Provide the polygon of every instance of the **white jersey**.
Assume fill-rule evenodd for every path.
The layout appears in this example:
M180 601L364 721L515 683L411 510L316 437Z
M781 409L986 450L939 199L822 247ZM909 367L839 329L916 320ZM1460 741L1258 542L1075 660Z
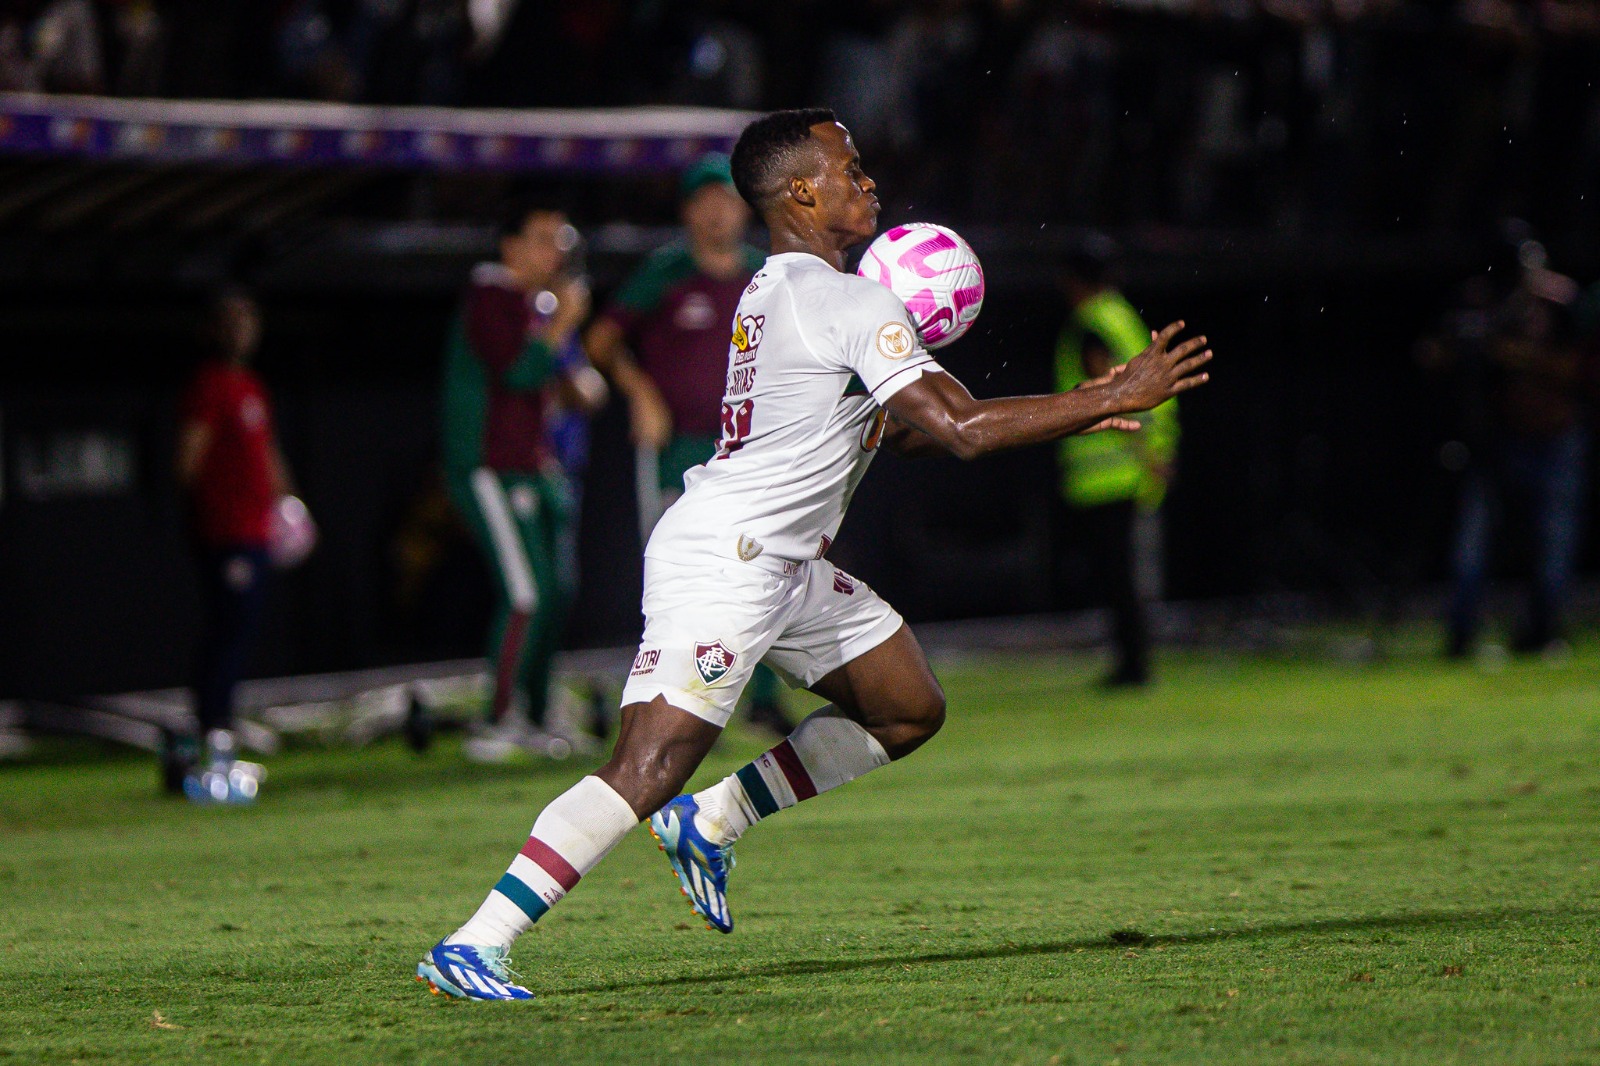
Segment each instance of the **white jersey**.
M880 283L836 270L809 252L771 255L746 289L736 310L721 417L723 432L715 458L685 474L686 492L658 522L646 550L647 557L690 564L710 556L742 560L776 570L822 556L831 544L849 502L882 437L885 402L904 386L940 367L920 345L901 299Z

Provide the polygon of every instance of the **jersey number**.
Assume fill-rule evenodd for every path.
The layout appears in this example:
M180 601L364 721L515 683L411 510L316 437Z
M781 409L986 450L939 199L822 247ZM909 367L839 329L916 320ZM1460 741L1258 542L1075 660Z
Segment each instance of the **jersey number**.
M721 407L722 438L715 458L720 459L725 458L741 448L750 432L754 401L749 398L734 404L723 403Z

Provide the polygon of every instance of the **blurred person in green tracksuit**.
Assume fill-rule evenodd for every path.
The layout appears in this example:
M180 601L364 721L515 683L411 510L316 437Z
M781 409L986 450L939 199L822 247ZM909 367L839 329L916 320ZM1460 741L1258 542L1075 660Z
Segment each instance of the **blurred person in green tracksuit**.
M588 356L627 401L638 466L637 483L642 547L660 514L683 493L685 472L710 460L723 433L721 401L725 392L733 318L741 295L767 255L745 241L752 213L734 188L728 156L708 152L684 172L679 180L684 238L664 246L644 260L600 313L584 338ZM750 722L782 738L794 729L781 705L782 682L763 664L750 682Z
M1112 610L1116 661L1105 682L1113 687L1146 685L1151 677L1148 601L1160 595L1160 508L1173 474L1179 433L1177 400L1170 400L1139 418L1143 428L1135 433L1095 433L1066 438L1058 445L1062 515L1068 542L1077 545L1089 562L1100 600ZM1094 234L1069 252L1063 260L1060 278L1070 311L1057 343L1055 364L1058 390L1070 390L1129 361L1150 343L1151 330L1114 284L1118 248L1109 238Z
M570 528L577 514L570 482L547 428L553 405L590 412L604 402L604 383L583 358L576 336L591 306L586 281L568 272L569 258L581 240L562 210L536 206L509 214L500 234L499 259L475 266L447 343L443 389L443 450L446 481L452 500L474 534L497 581L498 602L486 652L494 681L486 727L470 738L463 751L477 761L501 761L520 749L559 755L571 744L544 731L551 665L573 595L576 569Z

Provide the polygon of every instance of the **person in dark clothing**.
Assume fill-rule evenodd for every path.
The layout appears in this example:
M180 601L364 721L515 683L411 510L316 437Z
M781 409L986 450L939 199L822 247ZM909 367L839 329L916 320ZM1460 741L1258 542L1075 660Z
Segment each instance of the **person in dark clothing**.
M1510 292L1477 311L1452 315L1453 328L1422 346L1424 366L1453 380L1461 412L1462 446L1465 456L1451 556L1452 593L1449 606L1447 656L1464 657L1474 652L1482 623L1482 598L1491 560L1494 529L1504 519L1524 524L1535 556L1527 606L1512 636L1516 651L1564 654L1562 615L1569 593L1581 531L1587 487L1594 372L1577 341L1570 308L1578 292L1575 282L1545 267L1543 248L1529 239L1520 243L1518 280Z

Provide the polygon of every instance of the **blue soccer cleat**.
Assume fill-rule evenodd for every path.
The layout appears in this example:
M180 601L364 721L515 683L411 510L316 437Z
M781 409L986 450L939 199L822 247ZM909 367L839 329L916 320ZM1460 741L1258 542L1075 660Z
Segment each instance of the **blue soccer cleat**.
M462 998L480 1000L524 1000L533 998L532 992L514 982L515 975L509 966L509 953L505 948L459 944L447 944L442 941L430 950L419 963L416 972L418 981L427 983L431 992L436 995L443 993Z
M703 836L695 826L694 815L699 809L698 803L689 795L679 795L651 817L648 824L651 833L668 858L695 913L706 921L707 928L731 934L733 922L726 898L727 875L734 865L733 848L716 845Z

